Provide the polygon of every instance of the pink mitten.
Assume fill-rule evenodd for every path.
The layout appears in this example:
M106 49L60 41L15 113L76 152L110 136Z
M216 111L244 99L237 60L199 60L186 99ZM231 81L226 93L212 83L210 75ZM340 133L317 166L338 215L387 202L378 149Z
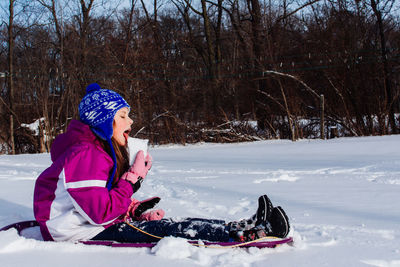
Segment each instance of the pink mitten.
M139 219L144 213L146 211L153 208L160 200L160 198L158 197L155 197L141 201L135 200L137 199L132 199L132 201L130 205L126 214L126 218L130 217L135 220L139 220ZM164 214L163 210L162 213L157 214L153 214L152 213L151 218L157 218L161 216L161 219L164 215ZM147 215L148 218L149 217L151 215ZM154 220L156 219L151 219Z
M162 209L157 209L159 210L154 210L146 212L141 215L136 219L139 221L147 221L160 220L164 217L165 213Z
M134 162L128 171L121 176L121 178L126 180L132 183L132 184L136 184L140 176L143 180L145 178L152 165L152 157L148 153L145 159L144 154L144 153L141 149L137 154Z
M132 199L131 204L130 204L126 213L125 218L133 217L132 216L133 213L134 215L134 212L139 205L140 205L140 201L136 200L137 199Z

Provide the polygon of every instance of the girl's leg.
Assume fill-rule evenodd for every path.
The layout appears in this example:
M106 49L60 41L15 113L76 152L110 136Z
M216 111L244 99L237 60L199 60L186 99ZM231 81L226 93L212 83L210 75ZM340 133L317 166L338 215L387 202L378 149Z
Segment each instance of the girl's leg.
M221 220L214 220L195 218L188 218L180 221L176 221L172 219L166 219L155 221L150 221L132 222L132 225L150 234L161 237L169 236L180 237L187 239L197 240L218 241L225 242L229 241L229 232L225 222ZM159 239L141 232L124 223L119 223L106 229L91 240L111 240L119 242L157 242Z
M248 220L243 220L226 224L225 221L193 218L189 218L181 221L176 221L172 219L166 219L155 221L150 221L132 222L134 226L150 234L161 237L170 236L181 237L186 239L216 241L227 242L230 238L236 241L248 241L269 235L280 237L285 237L289 233L290 227L288 218L281 207L273 207L268 197L265 194L258 199L259 205L256 214ZM157 242L159 239L143 233L133 228L125 223L120 223L108 228L93 238L93 240L112 240L120 242Z

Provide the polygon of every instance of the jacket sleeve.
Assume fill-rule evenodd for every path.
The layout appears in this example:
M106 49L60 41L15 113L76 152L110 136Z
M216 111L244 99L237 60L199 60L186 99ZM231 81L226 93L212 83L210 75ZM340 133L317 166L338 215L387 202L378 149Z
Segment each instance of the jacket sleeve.
M105 225L109 224L126 212L131 202L131 197L133 193L132 187L126 180L119 179L117 184L109 191L106 187L107 180L113 163L110 157L104 152L92 147L87 147L87 149L81 149L75 153L72 153L66 160L64 166L64 174L65 180L64 185L71 198L75 209L87 220L92 224L97 225Z

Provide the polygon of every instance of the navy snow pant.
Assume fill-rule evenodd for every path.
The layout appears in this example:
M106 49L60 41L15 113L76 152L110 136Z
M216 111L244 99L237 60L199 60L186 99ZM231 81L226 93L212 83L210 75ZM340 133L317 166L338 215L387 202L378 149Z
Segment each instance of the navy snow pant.
M132 222L132 225L148 233L161 237L171 236L194 240L201 240L225 242L229 241L229 233L227 229L225 221L221 220L216 220L193 218L189 218L177 221L170 218L154 221L139 221ZM123 243L134 243L145 242L147 243L160 241L157 239L141 232L122 222L109 227L91 239L94 240L111 240Z

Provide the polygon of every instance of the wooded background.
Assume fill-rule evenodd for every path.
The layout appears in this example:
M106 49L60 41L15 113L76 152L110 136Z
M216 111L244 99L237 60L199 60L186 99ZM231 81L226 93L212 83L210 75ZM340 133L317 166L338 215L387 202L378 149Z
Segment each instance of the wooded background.
M275 138L288 139L397 134L399 130L400 34L399 6L394 0L308 0L304 1L296 0L192 0L153 1L133 0L125 2L97 0L4 0L1 5L0 52L0 153L31 153L48 151L55 136L65 130L70 120L78 117L78 106L88 84L97 81L102 87L117 91L129 102L134 122L132 136L151 139L152 144L206 142L234 142ZM37 122L37 131L33 132L22 125ZM321 122L321 108L325 111Z

